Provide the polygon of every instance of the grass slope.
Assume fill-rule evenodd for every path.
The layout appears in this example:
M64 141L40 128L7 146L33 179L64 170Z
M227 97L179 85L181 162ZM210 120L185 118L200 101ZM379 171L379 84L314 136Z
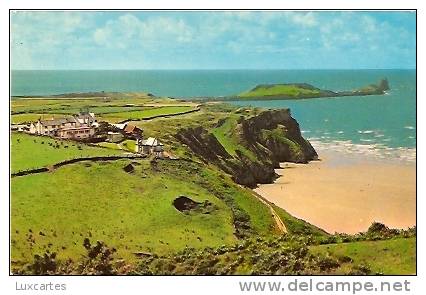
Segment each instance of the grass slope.
M65 166L52 172L13 178L11 183L12 195L11 213L12 227L12 258L17 264L31 261L34 254L41 253L47 249L58 253L61 260L68 258L77 259L85 252L82 243L84 238L89 236L92 241L101 240L118 249L117 255L128 260L135 259L133 252L141 251L159 253L182 250L187 247L196 248L215 247L235 244L237 240L234 234L233 219L237 218L232 211L236 208L248 216L253 235L270 235L275 233L274 223L267 208L254 198L250 190L241 188L220 172L195 163L183 161L160 161L154 168L148 160L132 161L135 171L131 174L124 172L122 168L131 162L127 159L118 161L101 163L87 162ZM187 215L180 212L172 205L172 201L182 194L200 202L207 200L213 203L218 208L209 214L193 213ZM183 181L192 178L191 182Z
M356 265L362 265L370 267L372 273L380 273L390 275L407 275L416 273L416 238L399 238L390 240L374 241L365 241L315 246L310 247L310 251L315 254L323 254L341 257L350 257ZM343 273L347 270L348 262L335 271L336 274Z
M229 154L233 156L237 156L236 151L238 150L246 156L252 160L256 160L256 156L239 142L238 136L236 135L235 130L237 125L238 115L229 115L224 121L222 125L213 129L212 128L212 133Z
M231 220L232 216L229 208L205 188L190 182L184 182L172 175L152 171L149 162L145 160L134 166L136 170L131 175L122 170L130 161L121 160L115 162L74 164L59 169L51 173L45 173L12 179L12 259L17 260L29 261L34 253L39 253L52 243L51 250L61 253L62 258L78 258L82 250L81 245L84 237L89 237L93 240L102 240L118 249L118 255L130 259L134 258L131 253L137 251L153 251L159 253L191 247L202 247L233 243L235 239ZM190 196L193 200L200 201L209 200L219 208L210 214L195 214L185 215L174 208L172 201L180 195ZM29 229L36 243L28 243Z
M298 235L310 235L324 237L328 236L328 233L321 229L301 219L299 219L291 215L283 209L273 204L271 205L282 220L286 227L288 233Z
M244 98L263 97L270 96L294 97L314 95L314 96L320 94L320 91L316 89L308 89L301 87L297 85L288 84L276 84L272 85L260 85L246 92L240 93L237 97Z
M57 163L69 159L94 156L103 156L124 154L122 151L103 148L99 148L90 146L72 141L57 140L47 137L34 136L21 133L12 133L11 138L11 168L12 172L43 167Z

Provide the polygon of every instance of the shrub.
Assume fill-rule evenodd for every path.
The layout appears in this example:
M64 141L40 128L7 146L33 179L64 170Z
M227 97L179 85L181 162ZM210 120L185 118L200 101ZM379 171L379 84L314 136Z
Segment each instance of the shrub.
M104 243L98 240L95 245L91 245L89 238L85 238L83 244L83 245L87 252L85 259L79 266L79 271L83 274L108 275L115 274L116 272L114 269L112 262L113 262L113 255L116 251L116 248L110 248Z
M29 266L28 264L28 270L33 274L38 275L42 275L53 274L57 271L56 253L49 253L47 250L44 254L40 255L36 254L33 261Z

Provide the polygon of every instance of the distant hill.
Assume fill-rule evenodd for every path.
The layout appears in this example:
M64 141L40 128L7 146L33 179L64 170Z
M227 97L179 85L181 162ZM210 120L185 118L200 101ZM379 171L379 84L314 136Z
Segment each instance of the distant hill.
M378 84L372 84L362 88L353 90L336 92L334 91L321 89L309 84L305 83L272 84L261 84L248 91L238 94L230 99L297 99L301 99L325 97L359 96L372 95L381 95L385 93L385 91L390 89L389 84L387 79L381 79Z

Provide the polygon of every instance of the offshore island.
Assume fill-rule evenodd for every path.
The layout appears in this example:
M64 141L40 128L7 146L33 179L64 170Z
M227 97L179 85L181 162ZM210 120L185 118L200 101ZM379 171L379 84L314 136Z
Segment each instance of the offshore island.
M390 89L388 80L385 78L380 80L378 84L372 84L358 89L341 91L334 91L321 89L309 84L305 83L268 84L261 84L248 91L239 94L225 99L238 100L250 100L265 99L292 100L314 98L330 98L334 97L357 96L382 95L386 93L386 91Z
M47 96L12 98L11 129L11 262L13 274L330 274L414 274L416 267L415 262L416 226L410 219L404 224L385 224L368 219L361 230L332 231L287 210L290 200L279 203L279 196L286 195L295 198L292 209L298 212L296 207L309 207L320 216L327 215L327 207L338 207L336 213L354 204L345 202L344 189L327 191L334 198L314 201L301 197L304 192L294 190L294 186L315 188L316 182L302 181L315 175L313 168L299 178L285 172L298 171L297 164L315 168L332 155L323 156L303 137L298 123L289 109L272 110L249 107L239 107L215 101L189 101L160 97L146 93L90 92ZM238 96L239 98L296 99L382 94L390 88L386 79L359 90L337 92L319 89L307 84L284 84L260 85ZM400 207L401 196L396 194L389 203ZM383 172L385 168L368 163L367 168ZM271 195L264 186L279 185ZM331 187L343 186L332 179L326 184ZM384 198L364 203L373 207ZM411 171L399 176L412 179ZM388 187L387 179L382 179L380 185ZM412 196L412 186L406 193ZM401 168L392 166L385 171ZM294 191L285 192L287 186Z

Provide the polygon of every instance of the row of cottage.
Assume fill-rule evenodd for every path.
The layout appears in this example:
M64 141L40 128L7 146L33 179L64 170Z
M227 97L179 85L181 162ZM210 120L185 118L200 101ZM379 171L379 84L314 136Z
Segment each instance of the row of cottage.
M28 129L27 129L29 133L33 134L57 137L65 139L75 139L79 140L93 137L95 134L95 130L99 125L95 117L95 114L87 112L76 115L61 118L46 120L39 120L31 123ZM143 139L143 131L136 126L129 124L114 124L112 125L123 132L107 132L107 141L112 142L121 142L124 138L124 134L133 138L136 140L136 152L146 154L153 154L158 157L162 157L164 152L164 146L158 139L151 137L147 139Z
M61 118L46 120L39 120L30 124L29 129L29 133L34 134L58 137L66 139L82 139L92 137L95 133L95 128L99 126L95 117L95 113L79 113L81 114Z

